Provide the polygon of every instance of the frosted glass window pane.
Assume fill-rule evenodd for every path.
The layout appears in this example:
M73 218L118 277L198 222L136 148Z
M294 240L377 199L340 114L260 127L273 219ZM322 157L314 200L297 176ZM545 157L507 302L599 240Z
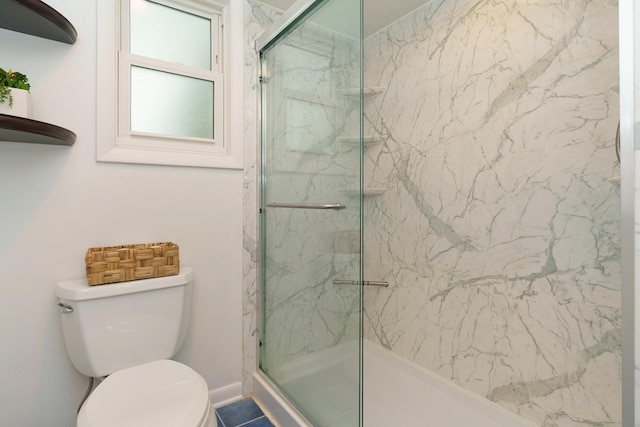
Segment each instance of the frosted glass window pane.
M130 53L171 62L175 62L194 67L211 70L211 20L146 0L131 0L130 35Z
M131 70L131 130L137 132L152 133L173 136L183 136L213 139L214 135L213 113L214 99L214 82L133 66Z

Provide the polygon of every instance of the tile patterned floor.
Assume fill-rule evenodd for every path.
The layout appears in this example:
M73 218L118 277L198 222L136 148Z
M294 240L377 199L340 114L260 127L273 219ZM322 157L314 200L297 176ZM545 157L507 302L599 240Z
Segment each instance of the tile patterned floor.
M217 427L275 427L273 423L269 420L253 399L249 397L222 407L216 409Z

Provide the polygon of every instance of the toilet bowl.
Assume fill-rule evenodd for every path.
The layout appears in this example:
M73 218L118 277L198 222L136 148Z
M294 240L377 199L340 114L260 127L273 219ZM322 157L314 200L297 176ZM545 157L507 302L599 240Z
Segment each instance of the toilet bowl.
M187 366L169 359L177 353L184 339L190 311L192 272L190 267L183 267L179 275L99 286L89 286L85 278L59 283L56 292L58 297L66 349L73 364L80 373L97 378L106 377L87 398L80 409L77 420L77 427L214 427L215 417L210 407L207 383L199 374Z
M201 376L188 367L172 360L160 360L129 368L116 372L105 379L86 400L78 415L77 423L78 427L205 427L214 427L206 383Z

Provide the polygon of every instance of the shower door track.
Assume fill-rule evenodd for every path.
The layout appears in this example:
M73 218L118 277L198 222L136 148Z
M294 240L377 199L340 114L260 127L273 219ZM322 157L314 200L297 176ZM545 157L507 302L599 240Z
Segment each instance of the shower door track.
M278 38L296 21L312 7L317 3L327 1L325 0L298 0L288 8L283 14L276 18L272 24L263 35L258 38L255 43L255 48L258 53L264 50L264 49Z

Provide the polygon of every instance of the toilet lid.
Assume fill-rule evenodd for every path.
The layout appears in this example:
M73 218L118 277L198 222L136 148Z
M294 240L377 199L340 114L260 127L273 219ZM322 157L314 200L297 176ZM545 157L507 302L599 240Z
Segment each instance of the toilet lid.
M206 416L209 403L208 388L203 378L190 368L172 360L159 360L116 372L105 379L94 391L85 402L78 416L78 427L166 427L199 426Z

